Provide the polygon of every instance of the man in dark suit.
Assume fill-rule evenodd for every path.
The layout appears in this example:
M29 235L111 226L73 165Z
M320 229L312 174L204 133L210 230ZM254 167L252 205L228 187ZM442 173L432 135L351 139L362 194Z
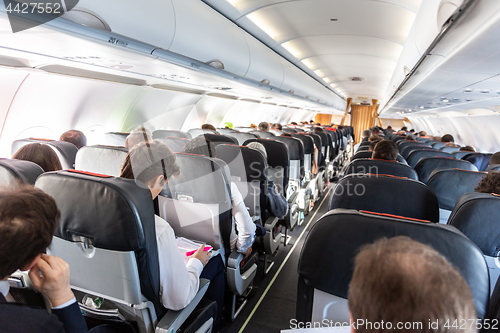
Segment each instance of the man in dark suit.
M69 283L70 273L68 264L60 258L44 254L45 250L50 244L58 221L60 217L60 213L53 198L36 188L24 186L14 190L0 191L0 332L70 332L74 333L89 332ZM28 270L33 286L44 294L48 299L52 308L52 315L44 309L35 309L15 303L9 292L10 287L7 278L18 269Z

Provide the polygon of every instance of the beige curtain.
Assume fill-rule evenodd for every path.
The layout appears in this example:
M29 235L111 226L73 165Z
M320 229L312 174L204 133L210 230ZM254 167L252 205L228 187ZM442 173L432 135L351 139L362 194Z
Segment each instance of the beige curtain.
M330 114L317 114L315 117L315 121L316 123L320 123L322 125L327 125L327 126L331 125L332 121L332 115Z
M353 126L356 140L356 143L359 143L361 134L362 131L371 127L375 125L375 119L373 116L373 106L369 105L368 106L360 105L351 105L351 125Z

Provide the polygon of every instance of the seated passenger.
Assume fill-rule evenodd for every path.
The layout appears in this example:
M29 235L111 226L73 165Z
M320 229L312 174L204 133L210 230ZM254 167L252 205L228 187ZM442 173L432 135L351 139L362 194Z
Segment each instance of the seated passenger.
M286 200L279 192L277 185L275 185L273 180L268 179L267 203L266 212L266 217L270 215L277 217L281 220L287 213L288 209L288 205ZM267 161L267 152L265 148L261 143L256 142L252 142L246 147L254 149L260 152L264 157Z
M290 133L284 133L279 136L284 137L291 137L289 138L293 137Z
M419 137L427 137L427 133L424 131L420 131L418 134Z
M192 300L198 291L199 287L199 278L205 278L211 281L205 296L206 298L217 302L218 316L214 326L214 331L217 332L223 308L225 283L224 270L224 265L220 255L210 258L209 252L203 251L204 244L193 254L186 265L183 260L176 244L174 231L170 225L160 217L155 214L155 224L159 263L161 295L160 299L163 306L168 309L179 310L187 306ZM124 178L135 179L140 185L149 187L153 200L158 196L170 177L176 177L179 173L179 168L175 161L175 154L164 144L156 140L148 143L144 142L133 147L127 155L120 176Z
M47 145L39 143L32 143L26 145L22 147L13 155L12 159L23 160L33 162L37 164L46 172L62 170L62 167L59 159L56 153Z
M372 135L377 136L381 136L382 134L382 133L378 127L376 126L374 126L371 128L370 129L372 133Z
M278 123L274 123L271 128L271 129L276 130L280 130L281 132L282 128L282 125Z
M489 165L500 165L500 152L497 152L491 156L490 160Z
M381 140L381 141L377 143L373 151L372 158L375 159L394 161L396 161L398 153L398 149L396 144L393 142L389 140Z
M371 130L364 130L361 135L361 141L355 145L354 146L354 151L355 153L358 149L362 141L363 142L368 141L372 133Z
M269 123L265 122L261 122L260 124L259 122L258 129L259 131L263 131L268 132L269 130Z
M369 140L370 140L369 151L371 151L373 152L377 143L383 140L381 137L375 136L371 136Z
M69 265L60 258L45 254L46 250L50 245L60 216L60 212L54 199L39 189L29 186L24 186L14 190L0 192L0 233L1 237L0 250L0 332L28 332L32 333L43 332L75 332L82 333L88 331L85 321L69 284L70 276ZM10 286L6 279L18 269L25 271L29 270L29 276L34 287L47 297L52 308L52 314L48 313L46 309L32 308L15 302L9 292ZM105 332L102 327L94 328L91 332Z
M471 146L464 146L460 148L459 151L470 152L475 152L475 149Z
M500 171L490 171L487 175L482 178L478 185L475 189L475 192L484 193L493 193L499 195L500 195Z
M231 211L233 216L233 226L231 230L230 243L231 241L231 251L236 250L248 257L252 252L252 246L255 239L256 226L248 212L244 203L243 198L235 183L231 182L231 197L232 207ZM195 154L211 157L216 157L216 145L208 139L202 136L198 136L187 143L183 150L184 153Z
M256 125L252 123L252 124L249 125L249 127L255 129L256 131L257 127Z
M87 139L83 132L82 132L78 130L70 130L66 132L65 132L60 136L59 141L63 141L68 142L73 144L79 149L87 145Z
M213 125L209 124L203 124L201 127L201 129L208 130L212 130L216 132L217 132L215 127Z
M369 332L439 332L443 333L448 331L470 333L477 332L474 326L466 325L460 330L444 323L469 322L477 320L473 297L467 283L458 271L440 254L429 246L414 241L407 237L400 236L391 239L383 238L370 245L363 247L361 252L356 256L353 275L349 286L348 297L348 304L353 324L350 331L354 333ZM411 329L395 329L399 323L414 325Z
M412 136L408 135L405 139L407 141L415 141L416 143L416 139Z

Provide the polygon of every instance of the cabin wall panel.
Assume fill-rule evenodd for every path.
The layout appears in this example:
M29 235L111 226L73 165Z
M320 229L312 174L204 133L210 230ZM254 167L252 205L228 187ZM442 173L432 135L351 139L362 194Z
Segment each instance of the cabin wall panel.
M26 72L12 68L6 68L0 67L0 108L0 128L4 129L3 128L4 124L10 108L12 102L15 97L16 93L23 81L29 74Z

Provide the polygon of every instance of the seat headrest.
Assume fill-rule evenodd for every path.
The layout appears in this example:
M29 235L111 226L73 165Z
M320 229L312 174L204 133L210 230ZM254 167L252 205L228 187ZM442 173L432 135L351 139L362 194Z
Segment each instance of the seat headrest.
M233 133L231 133L231 136L235 138L238 142L238 145L243 145L245 141L250 140L248 139L258 138L257 135L249 133L237 132Z
M440 253L454 266L459 270L471 289L478 317L483 318L486 313L489 296L489 277L488 268L480 250L468 239L454 228L437 224L417 222L403 219L381 216L349 210L338 209L325 214L311 229L305 241L299 261L298 268L299 275L309 286L335 296L346 298L350 281L352 277L354 265L354 259L361 247L384 237L407 236L414 240L430 246ZM318 269L318 262L322 263Z
M188 129L188 134L193 138L194 138L200 135L205 134L216 134L216 131L211 130L207 129L190 129L189 131Z
M264 131L251 131L247 133L253 134L259 137L259 138L274 139L275 137L275 135L273 133Z
M322 142L322 146L327 146L331 144L329 138L326 133L322 132L313 132L317 135L321 137Z
M35 163L29 161L19 160L4 159L0 159L0 186L7 186L11 185L13 181L19 181L24 184L34 185L36 180L38 176L42 174L44 171L40 166Z
M320 151L322 150L323 144L321 136L320 136L314 132L311 132L307 134L312 137L314 141L316 148Z
M472 164L466 161L454 159L455 158L431 157L422 157L415 166L414 168L418 175L420 180L426 184L432 172L437 169L459 169L473 171L478 171L476 167Z
M285 143L288 148L289 156L290 160L303 160L304 158L304 147L301 140L300 140L296 138L284 137L278 136L280 137L275 137L274 140Z
M484 255L495 257L499 256L500 250L500 228L498 228L498 217L500 214L500 197L498 196L486 193L466 193L459 198L448 220L448 224L452 225L458 229L463 233L480 248Z
M180 169L180 176L169 179L165 186L170 193L173 199L186 199L188 196L193 202L207 204L226 204L231 201L230 192L230 176L224 168L227 168L226 163L220 159L197 155L178 153L176 154L176 162Z
M485 171L487 168L489 164L492 154L472 153L471 153L461 158L475 165L479 171Z
M489 165L486 170L486 172L493 171L500 171L500 164L492 164L494 165Z
M423 144L421 145L406 145L402 147L399 148L400 153L403 157L407 158L408 156L412 151L426 149L430 149L432 150L433 148L427 145L423 145Z
M85 146L80 149L77 154L75 164L75 169L90 172L109 175L119 177L122 167L129 149L124 147L103 146L99 145L100 146Z
M178 138L191 139L191 135L187 133L175 130L156 130L152 132L152 136L154 140L162 138L166 138L171 137Z
M267 158L267 162L269 166L275 168L280 167L288 169L289 165L290 158L289 157L289 153L287 145L281 142L275 140L265 139L250 139L243 144L246 146L252 142L257 142L262 144L266 148Z
M374 174L385 174L389 175L410 178L408 179L418 180L418 176L416 172L409 166L396 161L379 160L369 159L356 159L351 162L348 166L346 170L345 174L351 174L360 173L365 174L369 173Z
M257 150L243 146L227 145L223 144L217 146L216 151L217 157L225 162L229 167L231 171L231 177L235 177L239 181L249 182L256 180L262 183L267 182L267 163L265 157Z
M103 145L118 146L125 146L125 143L126 139L130 133L116 132L108 132L103 135L104 142L102 142Z
M169 147L172 151L178 153L183 152L183 149L185 145L189 142L189 139L185 138L177 137L165 137L161 138L155 139L163 143Z
M356 174L352 174L344 177L337 183L331 196L329 206L329 210L340 208L362 210L390 214L435 222L439 222L439 207L437 198L431 189L424 184L418 181L404 178L386 175Z
M300 139L303 145L305 155L310 154L314 154L314 140L311 136L307 135L297 134L291 134L293 138Z
M283 132L288 133L295 133L299 132L297 130L293 128L289 128L285 127L284 129L283 127Z
M471 153L472 152L462 151L456 151L451 153L453 156L453 157L457 159L461 159L465 156Z
M441 157L454 158L452 157L454 156L449 153L444 152L434 149L418 149L420 150L415 150L410 153L406 159L409 165L414 168L415 166L422 157Z
M238 140L235 138L229 135L222 135L206 133L204 135L206 139L208 139L214 143L216 145L221 144L225 144L225 143L229 144L233 144L238 145Z
M451 153L456 152L460 150L460 147L445 146L438 149L441 151Z
M433 190L437 197L439 202L440 209L452 210L458 200L463 194L473 192L482 178L486 175L486 173L474 171L455 169L440 169L432 172L426 184Z
M447 144L444 142L433 142L431 146L436 149L440 149L440 148L445 146Z
M46 145L53 149L59 159L63 169L74 168L75 160L78 149L76 146L71 143L62 141L58 141L43 139L38 139L30 138L28 139L22 139L14 141L12 145L12 155L14 155L19 149L25 145L33 143L38 143Z

